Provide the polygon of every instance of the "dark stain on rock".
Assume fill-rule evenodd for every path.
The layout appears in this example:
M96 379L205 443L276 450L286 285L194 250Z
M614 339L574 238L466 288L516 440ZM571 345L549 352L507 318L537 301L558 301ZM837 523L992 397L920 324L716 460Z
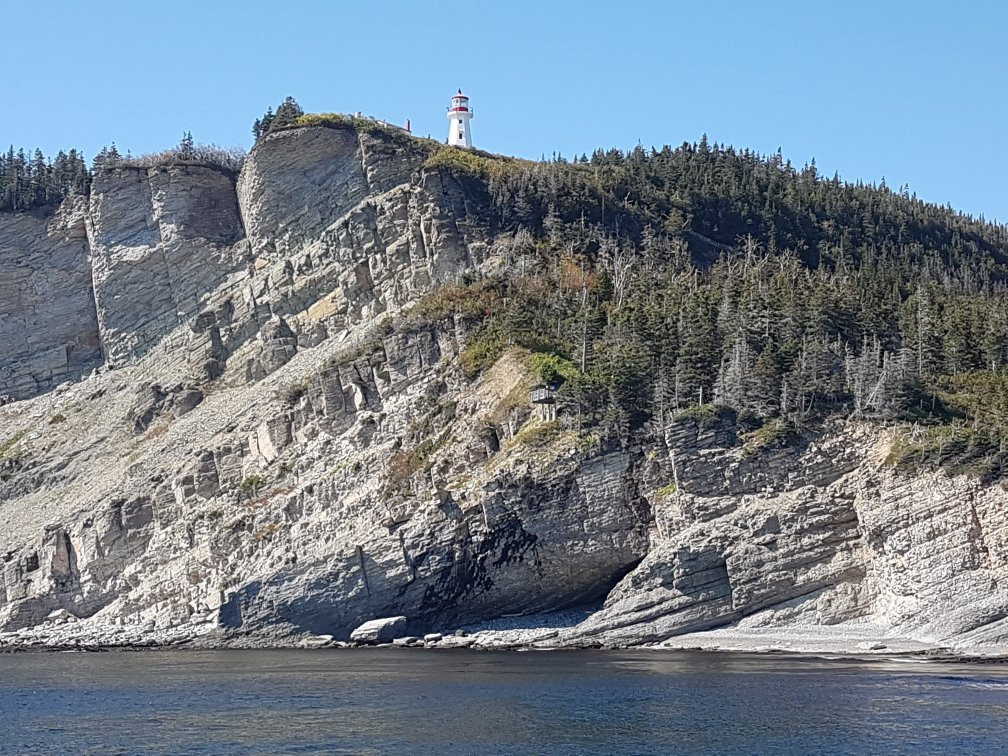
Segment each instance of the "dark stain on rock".
M470 540L468 548L456 553L456 557L432 585L426 588L420 605L424 613L434 613L456 608L464 598L475 593L491 590L494 586L493 571L531 559L533 567L537 573L541 573L542 567L536 550L537 536L525 530L521 521L515 513L511 512L500 518L489 532L481 538Z

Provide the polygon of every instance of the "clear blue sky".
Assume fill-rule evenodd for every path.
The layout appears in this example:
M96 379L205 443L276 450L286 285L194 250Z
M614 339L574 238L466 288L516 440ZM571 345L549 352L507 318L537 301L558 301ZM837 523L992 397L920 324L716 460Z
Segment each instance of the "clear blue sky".
M446 108L451 93L461 86L472 98L476 147L525 157L590 152L596 147L677 144L701 137L769 153L777 149L799 166L814 157L821 172L909 187L923 198L1008 222L1008 2L876 0L761 2L600 1L400 2L91 0L17 0L0 9L5 84L0 112L0 141L51 152L75 145L90 157L111 141L136 155L174 145L186 129L200 142L249 146L251 121L291 93L307 111L358 111L397 122L411 117L415 132L442 138L447 134Z

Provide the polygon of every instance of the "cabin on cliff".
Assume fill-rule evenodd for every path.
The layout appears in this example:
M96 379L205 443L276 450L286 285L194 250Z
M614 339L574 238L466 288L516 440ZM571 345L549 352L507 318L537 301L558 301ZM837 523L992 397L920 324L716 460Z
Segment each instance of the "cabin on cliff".
M536 412L537 418L542 421L552 421L556 420L556 387L552 385L538 384L531 389L530 396L530 402Z

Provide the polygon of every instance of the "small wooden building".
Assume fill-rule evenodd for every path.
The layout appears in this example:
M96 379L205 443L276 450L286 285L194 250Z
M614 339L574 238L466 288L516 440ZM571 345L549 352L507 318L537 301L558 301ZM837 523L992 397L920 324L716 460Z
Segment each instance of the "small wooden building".
M544 384L539 384L532 388L530 394L530 403L535 408L538 419L545 421L552 421L556 419L556 387Z

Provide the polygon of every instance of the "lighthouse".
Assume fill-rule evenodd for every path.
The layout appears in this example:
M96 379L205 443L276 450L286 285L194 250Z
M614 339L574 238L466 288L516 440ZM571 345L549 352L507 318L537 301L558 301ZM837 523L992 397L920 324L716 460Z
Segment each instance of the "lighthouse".
M469 105L469 98L459 89L452 98L450 107L447 113L450 124L448 144L465 148L472 148L472 143L469 122L473 115Z

